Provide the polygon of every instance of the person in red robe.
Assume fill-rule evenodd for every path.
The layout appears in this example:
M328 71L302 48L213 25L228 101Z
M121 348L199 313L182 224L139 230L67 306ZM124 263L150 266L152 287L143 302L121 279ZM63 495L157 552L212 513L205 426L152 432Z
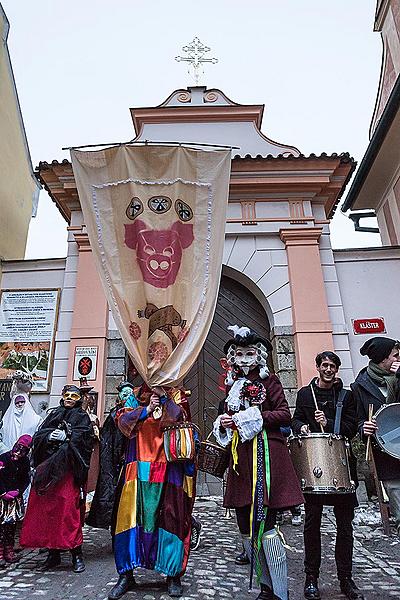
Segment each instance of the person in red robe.
M276 523L277 512L302 504L304 500L281 428L290 426L291 416L282 386L277 376L269 372L267 364L268 353L273 349L271 343L248 328L235 326L229 327L234 335L224 346L228 367L226 382L227 397L213 428L214 435L220 444L231 449L223 506L227 508L234 508L245 551L257 573L261 591L256 600L288 600L286 553Z
M81 547L83 540L82 529L84 521L86 487L88 472L94 441L93 428L88 414L83 410L80 389L73 385L66 385L63 389L59 408L52 409L33 438L32 459L36 470L29 499L20 539L21 546L32 548L49 548L48 557L42 566L43 570L54 568L61 563L61 550L71 550L73 570L78 573L85 570Z

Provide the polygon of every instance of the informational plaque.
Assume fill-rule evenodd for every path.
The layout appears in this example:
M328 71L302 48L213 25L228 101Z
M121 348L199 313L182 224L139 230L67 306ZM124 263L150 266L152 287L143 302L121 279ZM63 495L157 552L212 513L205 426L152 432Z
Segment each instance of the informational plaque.
M78 381L82 377L86 377L87 381L94 381L96 377L98 346L78 346L75 348L74 369L73 381Z
M386 329L384 319L383 317L374 317L376 318L360 319L353 319L353 330L355 335L368 335L375 334L386 333Z
M2 290L0 298L0 378L10 377L17 370L30 374L34 382L32 392L45 393L49 391L50 381L53 363L54 342L57 323L60 289L38 289L36 290Z

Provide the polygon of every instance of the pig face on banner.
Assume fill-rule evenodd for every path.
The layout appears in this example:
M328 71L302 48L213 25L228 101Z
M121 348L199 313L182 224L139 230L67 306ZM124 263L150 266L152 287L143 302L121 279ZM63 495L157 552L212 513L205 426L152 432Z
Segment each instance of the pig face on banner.
M125 244L135 251L144 281L158 288L167 288L175 282L180 267L182 256L182 251L190 246L194 240L192 224L176 222L168 229L158 230L151 229L143 220L139 219L131 224L125 224Z

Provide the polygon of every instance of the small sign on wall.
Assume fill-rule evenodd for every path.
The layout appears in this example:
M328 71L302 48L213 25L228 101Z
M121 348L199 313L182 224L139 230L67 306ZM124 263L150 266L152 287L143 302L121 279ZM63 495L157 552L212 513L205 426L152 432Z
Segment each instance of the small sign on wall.
M384 319L383 317L375 317L377 318L361 319L352 319L353 326L353 330L355 335L373 335L377 334L386 333L386 329Z
M92 381L96 379L97 360L98 350L98 346L78 346L75 348L74 369L73 381L78 381L82 377L86 377L87 381Z

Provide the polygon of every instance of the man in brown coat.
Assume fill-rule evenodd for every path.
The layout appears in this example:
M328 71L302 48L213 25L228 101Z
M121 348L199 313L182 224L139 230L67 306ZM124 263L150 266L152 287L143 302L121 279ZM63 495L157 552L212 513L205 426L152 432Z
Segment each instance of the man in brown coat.
M218 442L224 446L230 445L231 454L223 506L235 509L239 528L247 554L255 563L261 587L257 600L288 600L286 553L280 537L275 527L277 512L303 503L303 496L280 428L290 425L291 417L288 405L279 379L267 370L267 356L272 347L269 341L260 337L246 327L231 326L234 336L224 346L229 368L226 380L227 394L223 412L214 423L214 434Z

